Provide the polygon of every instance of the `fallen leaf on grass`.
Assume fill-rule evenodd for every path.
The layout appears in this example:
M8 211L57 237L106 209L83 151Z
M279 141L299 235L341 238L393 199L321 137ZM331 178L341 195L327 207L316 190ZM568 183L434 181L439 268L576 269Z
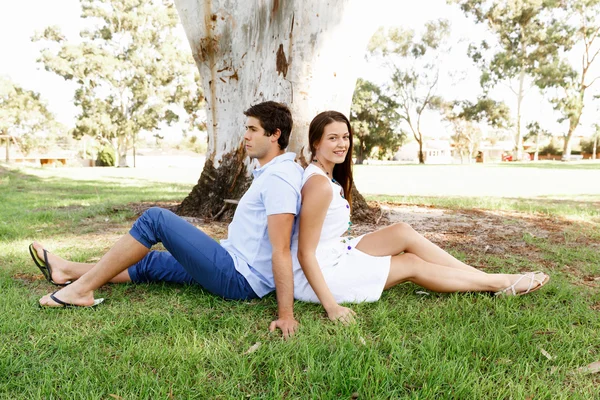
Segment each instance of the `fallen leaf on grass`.
M599 373L600 371L600 361L598 361L590 364L584 367L577 369L577 372L588 374Z
M540 347L540 350L543 355L549 360L552 360L553 358L546 350Z
M250 354L256 351L261 346L261 342L257 342L249 348L248 349L244 354L245 355Z
M366 342L364 338L361 336L359 336L359 340L362 344L366 346Z

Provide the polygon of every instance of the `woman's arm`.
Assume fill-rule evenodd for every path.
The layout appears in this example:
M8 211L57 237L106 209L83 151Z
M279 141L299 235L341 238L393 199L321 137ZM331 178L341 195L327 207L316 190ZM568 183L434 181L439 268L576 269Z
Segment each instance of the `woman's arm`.
M326 214L333 197L331 186L327 177L316 175L309 178L302 190L302 206L300 214L298 258L303 271L308 281L331 320L339 320L343 322L349 322L353 320L354 313L351 309L338 305L325 280L316 256L316 252Z

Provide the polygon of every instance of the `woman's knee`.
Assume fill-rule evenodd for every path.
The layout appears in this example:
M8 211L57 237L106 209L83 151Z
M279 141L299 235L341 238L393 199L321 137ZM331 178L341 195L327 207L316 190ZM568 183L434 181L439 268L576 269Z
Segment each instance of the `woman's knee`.
M393 227L395 234L402 238L406 239L411 237L416 231L407 223L401 222L393 224Z

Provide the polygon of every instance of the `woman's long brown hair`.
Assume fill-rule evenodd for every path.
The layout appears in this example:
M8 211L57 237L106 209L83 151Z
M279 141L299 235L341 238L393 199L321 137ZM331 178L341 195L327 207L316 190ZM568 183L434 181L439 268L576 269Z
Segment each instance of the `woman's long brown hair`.
M352 168L352 159L353 137L351 126L347 117L342 113L335 111L326 111L317 115L311 122L309 128L309 143L311 154L311 159L315 159L316 150L315 145L321 141L324 132L324 128L329 124L335 122L341 122L346 124L349 134L349 147L344 162L334 166L333 173L333 177L342 187L346 199L351 206L352 201L351 192L353 183Z

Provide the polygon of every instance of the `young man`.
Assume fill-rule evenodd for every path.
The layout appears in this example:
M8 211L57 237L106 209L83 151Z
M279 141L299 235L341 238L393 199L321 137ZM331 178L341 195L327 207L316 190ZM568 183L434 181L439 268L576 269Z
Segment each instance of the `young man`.
M39 243L30 245L31 256L49 281L60 285L72 281L69 285L40 299L40 305L47 307L92 306L100 303L103 299L94 299L94 290L108 282L149 282L162 281L198 284L210 292L229 299L248 299L262 297L277 288L278 319L271 323L269 330L281 329L285 338L294 333L298 326L293 314L293 280L290 244L295 218L300 208L300 189L303 170L295 161L295 153L285 153L292 127L291 113L285 105L274 102L264 102L251 107L244 113L247 117L244 139L248 155L258 161L260 167L253 171L254 180L240 201L228 230L228 238L219 244L203 232L168 210L152 208L143 213L133 225L129 233L120 239L95 265L70 262L47 252ZM153 244L163 242L167 252L149 251Z

